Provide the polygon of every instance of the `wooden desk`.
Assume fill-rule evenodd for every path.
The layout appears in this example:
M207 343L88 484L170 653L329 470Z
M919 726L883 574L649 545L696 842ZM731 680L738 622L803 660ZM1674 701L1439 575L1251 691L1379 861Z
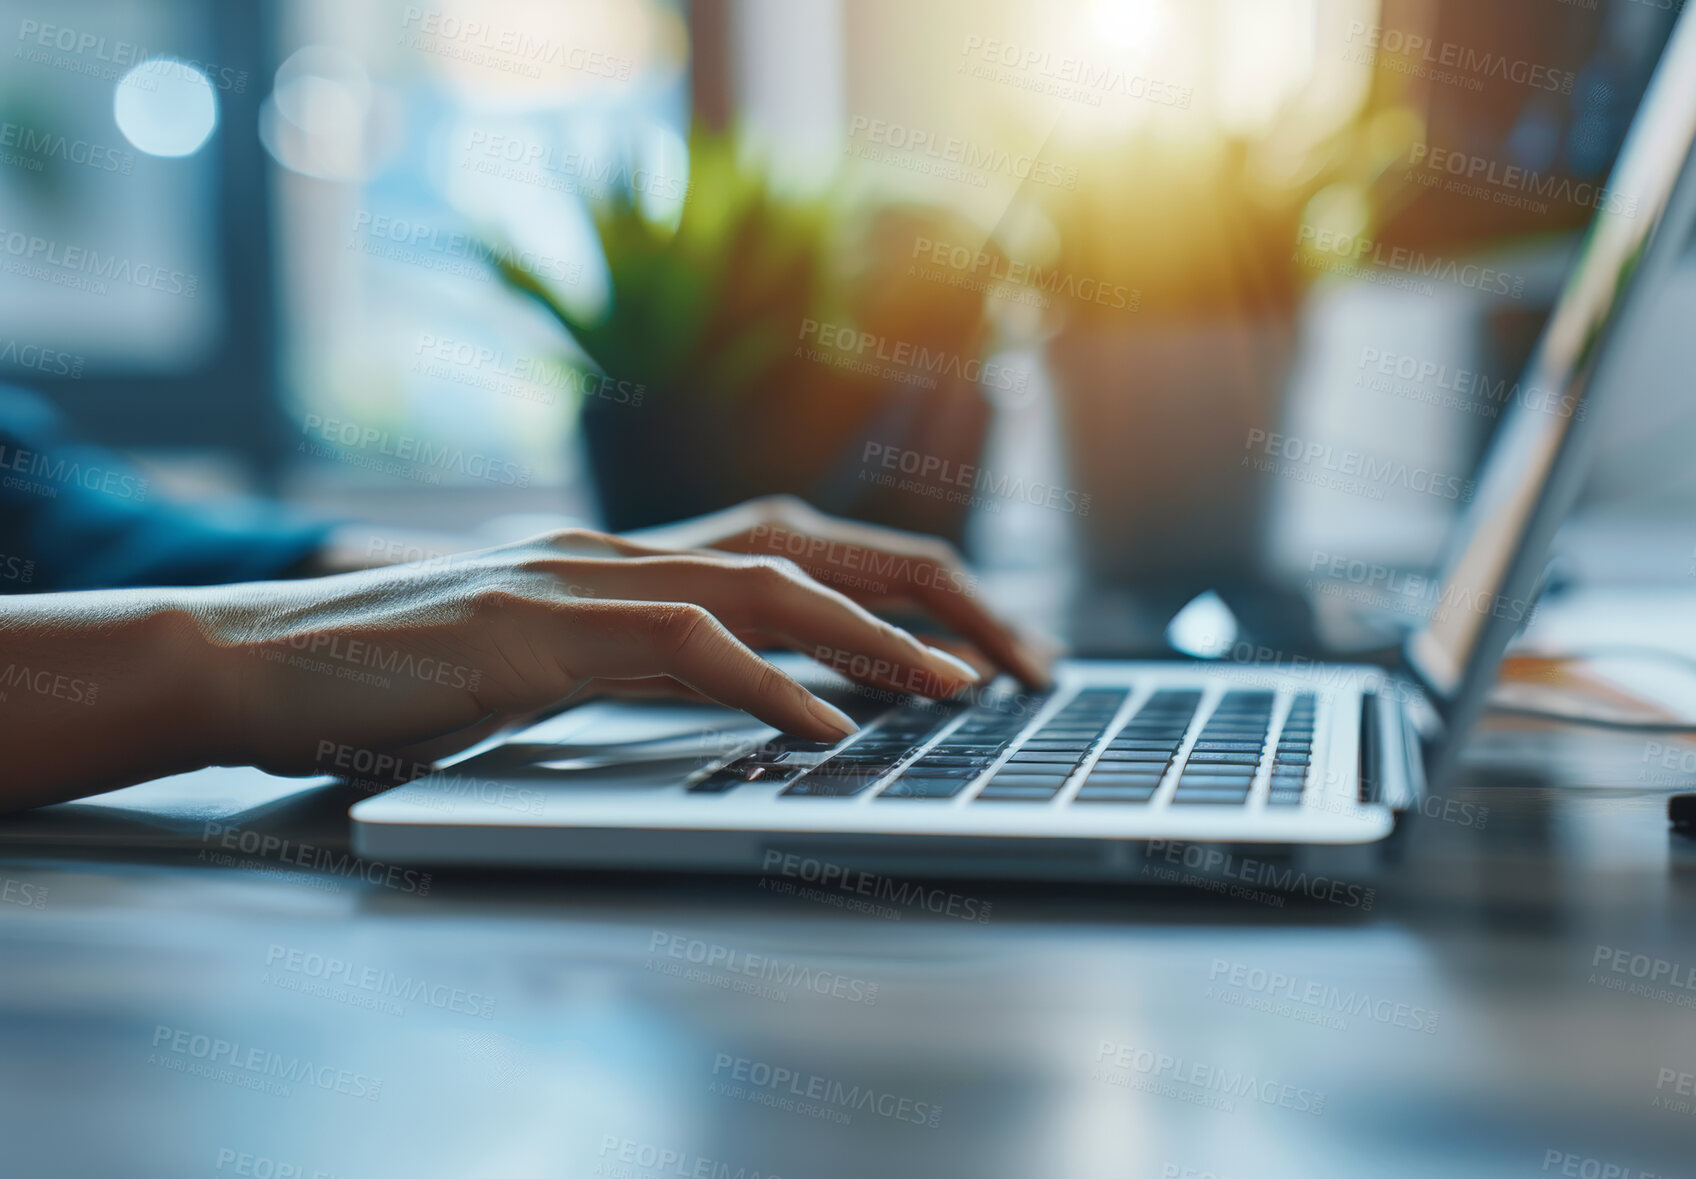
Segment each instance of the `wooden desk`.
M856 1179L951 1176L1065 1179L1605 1175L1692 1175L1696 1138L1696 843L1668 835L1664 795L1690 778L1663 768L1644 738L1498 725L1478 740L1467 775L1390 849L1348 877L1371 902L1245 899L1187 886L1090 891L953 883L954 916L905 902L868 914L751 881L494 874L370 880L217 849L120 852L13 846L0 853L1 1172L21 1176L421 1176ZM334 848L339 806L324 805L312 841ZM1646 995L1631 968L1652 972L1667 963Z

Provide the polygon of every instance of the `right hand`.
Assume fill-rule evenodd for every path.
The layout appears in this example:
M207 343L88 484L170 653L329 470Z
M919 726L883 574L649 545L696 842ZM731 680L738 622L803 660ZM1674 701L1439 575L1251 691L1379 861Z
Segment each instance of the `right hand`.
M323 749L352 746L414 762L436 760L577 695L593 684L675 689L745 711L767 724L807 739L833 742L854 731L853 721L750 650L750 644L784 646L819 657L859 681L883 690L949 697L979 678L970 666L892 626L783 559L657 549L594 532L570 531L454 558L323 578L176 591L178 600L210 644L219 684L217 730L225 734L214 759L285 774L323 773Z

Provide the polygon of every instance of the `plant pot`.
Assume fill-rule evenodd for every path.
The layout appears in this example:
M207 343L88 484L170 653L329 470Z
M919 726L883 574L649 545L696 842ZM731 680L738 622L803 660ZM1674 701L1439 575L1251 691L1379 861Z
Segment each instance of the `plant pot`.
M581 406L579 432L605 527L614 533L653 526L713 511L740 502L746 456L741 453L747 441L729 413L711 413L698 406L650 403L637 407L592 399Z
M894 388L871 391L844 383L820 382L815 376L797 393L754 395L728 406L672 397L650 398L642 407L594 400L582 404L579 432L606 528L616 532L657 525L720 509L757 496L781 493L794 494L830 513L939 534L959 541L969 505L932 497L914 489L883 486L876 478L879 458L892 452L927 454L955 469L976 462L988 429L989 407L973 385L945 385L937 389Z
M967 520L980 495L973 482L989 431L993 408L975 385L958 380L933 389L895 389L884 396L883 405L829 484L820 487L820 506L836 514L946 539L958 545L963 541Z
M1153 320L1130 329L1084 324L1065 329L1050 341L1048 359L1077 491L1092 496L1091 513L1082 519L1086 562L1096 581L1182 596L1210 588L1253 581L1260 577L1271 477L1244 463L1251 430L1274 430L1295 351L1293 317L1253 321Z

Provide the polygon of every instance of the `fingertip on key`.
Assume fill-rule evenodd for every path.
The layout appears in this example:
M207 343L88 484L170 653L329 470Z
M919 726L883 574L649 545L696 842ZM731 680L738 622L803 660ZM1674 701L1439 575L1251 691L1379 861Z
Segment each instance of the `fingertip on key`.
M808 710L819 723L829 729L839 738L851 736L859 731L859 726L844 712L818 697L809 695L808 700Z
M983 678L982 674L968 662L938 648L926 645L925 649L931 664L929 670L949 681L959 680L969 685L981 682Z

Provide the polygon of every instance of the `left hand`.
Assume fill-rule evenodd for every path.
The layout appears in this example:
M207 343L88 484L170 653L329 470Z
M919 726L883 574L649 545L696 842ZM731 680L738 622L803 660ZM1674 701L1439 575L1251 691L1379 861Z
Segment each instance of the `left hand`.
M976 649L959 652L975 663L987 662L1033 687L1046 687L1050 681L1050 659L978 599L976 582L953 546L939 539L829 516L791 496L773 496L679 523L629 534L632 540L674 548L692 548L789 558L817 581L874 610L917 607L952 629Z

